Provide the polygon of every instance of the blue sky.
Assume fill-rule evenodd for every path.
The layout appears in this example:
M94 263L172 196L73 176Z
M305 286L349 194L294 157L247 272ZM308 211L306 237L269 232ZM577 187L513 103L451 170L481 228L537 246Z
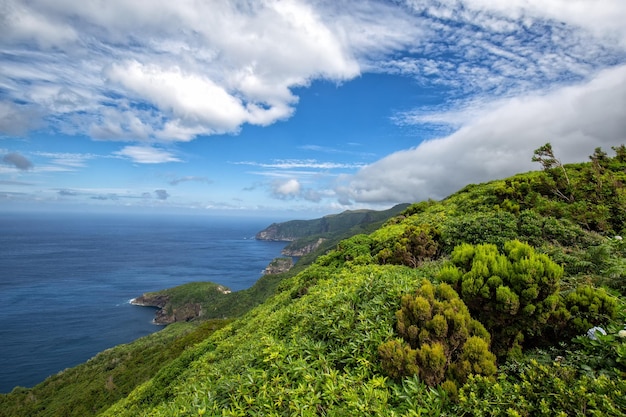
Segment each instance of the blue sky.
M469 183L481 182L539 168L531 163L532 151L549 140L562 162L584 161L599 146L606 150L626 142L626 2L620 0L534 0L278 1L146 1L4 0L0 8L0 209L143 209L255 214L284 213L291 217L311 217L351 209L383 209L397 203L443 198Z

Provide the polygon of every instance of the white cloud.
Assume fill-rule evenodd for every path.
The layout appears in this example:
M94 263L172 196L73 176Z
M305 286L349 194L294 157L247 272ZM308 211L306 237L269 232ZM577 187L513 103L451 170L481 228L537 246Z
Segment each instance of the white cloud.
M440 115L441 120L453 121L457 118L461 126L455 133L443 138L424 142L415 148L394 153L364 168L353 176L343 176L336 190L339 200L345 202L391 203L419 201L429 198L441 199L469 183L476 183L539 168L531 162L534 149L550 141L558 157L564 162L584 161L598 147L609 148L626 142L626 65L599 72L591 81L550 91L541 91L521 97L503 99L483 104L483 108Z
M312 80L321 78L341 82L360 75L359 57L375 51L387 51L409 44L419 33L399 8L376 2L342 6L334 2L294 0L232 1L152 0L92 2L34 0L27 3L16 0L6 0L1 4L0 45L4 60L0 73L0 86L7 101L21 103L20 112L37 102L50 123L67 133L87 133L98 139L186 141L198 136L237 131L245 123L264 126L292 116L297 99L291 89L308 85Z
M273 194L279 198L294 197L300 193L301 189L301 185L298 180L294 179L290 179L286 181L278 181L273 183Z
M365 164L355 163L348 163L326 162L319 161L312 159L299 160L295 159L291 159L289 160L276 160L271 163L266 163L247 161L234 162L234 164L255 166L264 168L281 169L293 169L297 168L304 169L350 169L362 167Z
M211 130L205 133L222 133L232 131L244 122L249 120L249 116L241 101L227 92L224 88L217 85L209 79L195 74L185 74L178 66L170 69L154 65L145 66L136 61L132 61L122 65L114 64L107 73L110 80L119 84L139 98L143 98L154 104L165 113L171 113L173 117L183 125L196 126L208 126Z
M46 158L49 158L52 164L72 169L73 168L81 168L85 167L88 160L94 159L100 156L93 154L65 153L41 152L35 152L35 155Z
M374 62L372 70L401 74L413 77L422 85L447 87L450 98L458 99L477 94L504 97L522 94L550 85L570 83L587 79L600 69L623 62L626 50L626 27L619 22L626 21L626 4L620 0L580 1L556 1L521 0L498 2L479 0L406 0L407 4L421 16L425 34L422 42L416 43L408 54L400 54L393 59Z
M135 163L146 164L151 164L171 162L180 162L180 160L171 153L165 150L149 146L127 146L114 154L116 155L132 159Z
M617 37L626 41L626 30L623 23L626 12L626 4L620 0L551 0L547 2L543 0L509 0L505 2L486 0L405 0L407 4L419 11L424 12L440 19L473 21L477 25L492 31L499 31L506 32L515 27L506 23L514 20L521 21L528 26L541 19L549 19L584 28L591 32L605 36Z
M65 45L76 40L78 36L76 32L70 25L56 21L35 8L29 7L21 2L6 1L0 5L1 15L0 22L2 22L0 32L7 41L11 42L32 41L45 48L51 48Z
M213 181L206 177L200 176L185 176L181 177L175 176L167 182L171 185L178 185L182 183L193 182L209 184L211 184Z

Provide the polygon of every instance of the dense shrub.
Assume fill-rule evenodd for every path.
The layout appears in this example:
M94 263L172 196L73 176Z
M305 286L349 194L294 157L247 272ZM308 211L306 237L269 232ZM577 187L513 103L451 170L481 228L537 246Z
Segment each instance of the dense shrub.
M421 286L413 296L409 294L402 296L401 309L396 312L397 324L397 332L402 339L394 339L381 344L378 348L384 371L391 377L396 379L412 375L419 375L420 379L430 386L434 386L448 380L448 386L456 386L450 382L463 383L469 375L474 373L489 376L494 375L496 370L495 357L489 350L489 334L479 322L471 318L467 308L452 287L444 283L434 285L424 279Z
M409 266L415 268L421 265L424 261L432 259L438 254L439 248L439 243L437 242L438 234L435 228L427 225L423 225L417 226L411 225L406 227L401 235L394 239L389 240L383 243L381 248L376 255L378 262L382 264L393 264Z
M532 361L523 365L519 375L501 374L496 383L492 380L479 375L469 377L467 384L460 389L458 403L454 408L457 415L469 415L479 417L505 417L519 416L530 417L605 416L622 417L626 408L626 378L610 378L603 375L596 377L578 375L575 369L555 364L546 365Z
M439 272L438 279L453 286L467 306L473 317L477 318L492 335L494 352L502 357L512 348L519 349L525 337L540 335L558 303L558 286L564 270L545 255L536 253L532 247L518 241L509 241L504 244L503 252L499 252L495 245L488 244L476 245L464 244L455 248L451 255L451 261Z
M501 248L505 242L514 239L518 236L517 227L517 220L515 215L506 211L498 211L494 212L478 212L452 218L446 221L442 228L442 239L445 251L449 253L453 248L462 243L476 244L491 243Z

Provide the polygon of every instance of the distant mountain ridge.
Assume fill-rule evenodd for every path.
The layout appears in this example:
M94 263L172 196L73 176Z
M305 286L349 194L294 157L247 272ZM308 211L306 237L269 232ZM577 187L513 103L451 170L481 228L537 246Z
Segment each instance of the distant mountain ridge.
M308 220L295 220L279 223L273 223L265 229L256 234L256 239L260 240L279 241L284 241L291 242L305 237L309 237L315 235L331 235L344 232L356 226L362 226L385 220L398 214L405 210L410 204L399 204L391 208L383 211L369 210L348 210L338 214L328 215L320 218Z
M398 215L408 208L411 204L398 204L389 209L380 211L372 210L348 210L338 214L328 215L320 218L309 220L293 220L281 223L273 223L254 237L259 240L292 242L283 249L282 253L287 256L303 257L325 246L332 247L342 239L356 234L372 232L382 225L385 221Z

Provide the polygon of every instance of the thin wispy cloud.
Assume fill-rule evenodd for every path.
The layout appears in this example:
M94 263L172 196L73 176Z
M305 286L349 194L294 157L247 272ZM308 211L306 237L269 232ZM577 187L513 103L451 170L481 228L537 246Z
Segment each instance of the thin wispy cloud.
M297 169L295 168L321 169L325 170L332 169L353 169L362 167L366 165L362 163L347 163L325 162L310 159L305 160L279 160L268 163L249 161L245 161L233 162L233 164L240 165L245 165L273 169Z
M65 167L72 168L82 168L87 166L87 161L98 158L102 158L103 156L92 154L64 153L40 152L35 152L34 154L40 157L47 158L49 163Z
M6 180L0 180L0 185L6 185L25 186L33 186L34 184L32 183L20 181Z
M449 88L450 99L475 94L486 94L490 96L514 95L549 85L583 80L599 69L613 64L625 58L626 30L616 25L614 17L608 18L609 10L624 17L626 13L622 1L601 1L606 8L602 16L598 16L596 2L581 2L577 5L558 0L550 3L553 7L537 1L487 2L478 0L456 1L417 1L406 1L422 18L430 40L414 47L410 55L374 63L374 69L411 76L424 85L438 85ZM608 27L582 18L586 13L608 22Z
M125 146L122 150L115 152L115 155L131 159L133 162L141 164L157 164L169 162L182 162L173 153L166 150L149 146Z
M213 181L206 177L198 176L185 176L181 177L175 177L167 182L171 185L178 185L182 183L192 182L209 184L213 183Z
M358 156L363 157L370 157L374 156L374 153L370 152L357 151L353 149L339 148L334 147L309 144L310 145L304 145L299 147L300 149L308 151L313 151L322 153L333 154L345 154ZM362 146L361 144L353 143L349 143L345 145L353 147Z

